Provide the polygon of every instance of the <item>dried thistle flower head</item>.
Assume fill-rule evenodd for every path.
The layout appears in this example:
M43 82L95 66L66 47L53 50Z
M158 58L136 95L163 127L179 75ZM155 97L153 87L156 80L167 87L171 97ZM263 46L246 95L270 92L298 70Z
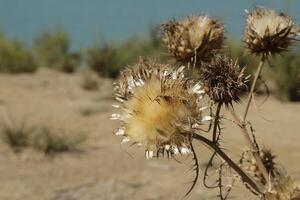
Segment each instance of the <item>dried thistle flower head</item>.
M247 15L245 31L245 38L246 48L253 54L261 55L266 56L273 54L280 53L287 50L299 32L299 28L295 25L292 19L288 16L282 13L278 13L273 10L259 7L250 12L246 11Z
M224 35L224 26L216 20L215 20L208 16L204 15L205 16L193 16L185 18L179 22L174 20L167 23L163 24L163 40L167 47L169 51L178 61L187 62L194 61L192 62L202 61L206 61L210 60L215 53L222 48L222 45L225 38Z
M239 95L242 90L246 85L246 82L248 78L244 76L244 72L245 68L241 69L240 68L236 61L234 61L230 58L226 56L217 55L211 62L207 63L203 63L200 69L200 78L204 85L206 91L210 97L214 102L220 103L224 103L225 105L232 104L232 102L239 102Z
M153 157L155 153L158 156L164 152L172 155L178 153L188 153L191 151L190 146L191 135L185 134L195 127L199 126L205 118L202 117L201 99L204 92L200 84L196 84L184 78L183 73L183 68L173 69L166 65L158 64L148 60L139 60L141 61L132 68L128 68L122 71L120 78L115 85L116 99L121 102L119 114L113 114L112 117L121 121L121 127L116 132L117 135L123 135L123 141L132 141L133 143L145 145L146 151L146 158Z

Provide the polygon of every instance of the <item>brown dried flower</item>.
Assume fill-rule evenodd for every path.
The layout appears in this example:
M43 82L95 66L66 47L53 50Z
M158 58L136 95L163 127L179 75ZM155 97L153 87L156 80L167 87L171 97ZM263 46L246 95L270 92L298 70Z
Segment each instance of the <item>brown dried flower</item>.
M245 39L246 47L250 53L260 55L267 56L273 54L280 53L287 50L299 32L299 28L295 25L293 21L290 17L283 13L277 13L273 10L259 7L250 12L246 11L247 15L245 31Z
M201 85L192 81L185 79L183 73L183 67L176 69L171 68L166 65L160 64L147 60L141 60L132 68L128 68L122 71L119 80L115 83L116 99L123 104L116 106L120 108L120 113L111 115L113 119L117 119L121 121L121 127L116 132L117 135L123 135L123 142L132 141L133 143L145 145L146 151L146 158L154 157L155 152L157 156L166 152L172 155L178 153L187 153L191 152L190 146L191 134L191 128L200 126L202 121L208 118L202 116L201 98L204 92ZM188 132L190 134L183 134Z
M225 38L224 35L224 26L216 20L213 19L208 16L204 15L205 16L193 16L185 18L179 22L174 20L167 23L163 24L163 40L167 47L169 51L178 61L187 62L193 61L194 62L202 61L206 61L210 60L215 53L222 48L222 45Z
M245 68L240 69L239 65L230 58L226 56L217 55L210 63L202 63L200 70L200 78L204 85L206 91L210 97L214 102L227 104L232 104L232 102L239 102L239 95L241 91L245 88L246 84L245 84L248 78L244 76L244 72Z

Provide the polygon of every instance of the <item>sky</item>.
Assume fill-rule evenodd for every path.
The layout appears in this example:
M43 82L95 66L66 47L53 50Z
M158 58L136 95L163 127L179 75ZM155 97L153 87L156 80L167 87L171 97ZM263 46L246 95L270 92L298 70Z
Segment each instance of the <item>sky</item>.
M219 19L224 22L229 37L238 39L242 37L243 31L245 9L250 9L257 5L263 6L281 11L288 12L296 21L300 22L300 0L196 0L0 0L0 32L3 32L7 37L20 40L30 45L33 39L37 37L42 31L53 30L58 27L63 27L70 35L72 43L72 48L80 48L89 46L98 40L121 42L137 34L146 37L149 29L149 25L156 25L173 18L178 18L193 14L208 14Z

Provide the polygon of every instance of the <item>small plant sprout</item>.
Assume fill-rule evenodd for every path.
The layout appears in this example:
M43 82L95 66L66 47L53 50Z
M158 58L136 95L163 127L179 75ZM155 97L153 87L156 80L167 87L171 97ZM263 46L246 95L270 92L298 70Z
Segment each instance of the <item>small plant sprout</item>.
M199 176L199 165L194 143L199 142L212 150L212 154L205 167L202 184L209 189L218 189L217 197L223 200L228 198L235 183L239 181L259 199L270 200L283 200L300 199L299 190L295 185L292 177L286 173L283 166L278 164L275 153L269 149L260 147L252 127L247 119L247 115L254 95L256 84L261 74L264 62L272 56L287 51L289 47L296 39L299 29L290 17L285 14L259 7L247 13L245 36L246 50L252 54L260 56L261 60L254 77L244 111L241 116L235 110L236 103L241 102L241 92L247 88L246 84L250 77L245 72L245 68L228 56L220 53L225 37L223 24L207 16L191 16L178 21L173 20L163 24L162 39L171 55L176 58L176 64L160 64L152 60L142 59L136 64L121 71L119 78L114 84L116 101L120 102L114 106L117 110L111 118L120 121L120 126L114 134L123 136L122 142L130 142L144 146L146 159L166 155L174 159L181 154L190 154L194 159L195 178L186 194L190 193L195 186ZM223 107L228 110L232 117L232 125L240 128L247 150L240 153L241 157L239 161L234 161L219 140L226 130L222 126L222 122L225 118L221 112ZM189 73L188 69L191 62L195 68L196 74ZM217 169L217 176L211 176L209 171ZM208 183L211 177L216 179L212 185Z

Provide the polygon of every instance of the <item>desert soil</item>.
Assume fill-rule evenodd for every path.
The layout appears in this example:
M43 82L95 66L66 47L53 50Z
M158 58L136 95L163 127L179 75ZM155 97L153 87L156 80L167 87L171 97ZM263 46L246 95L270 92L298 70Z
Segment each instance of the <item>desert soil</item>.
M82 89L82 74L69 75L43 69L34 74L6 75L0 75L0 116L1 122L9 123L13 126L25 120L28 126L50 125L64 128L72 137L72 134L84 133L87 138L85 142L79 146L77 151L46 155L39 151L27 148L16 154L4 141L0 145L0 199L7 200L144 200L163 200L182 199L189 186L194 174L190 169L192 165L191 157L178 158L183 162L179 163L174 160L165 158L148 160L144 158L143 148L119 144L121 139L113 134L113 130L119 125L109 119L113 111L111 104L113 103L111 81L103 79L99 80L100 89L96 91L89 91ZM297 181L300 170L300 103L282 103L270 97L264 105L257 110L251 108L249 118L256 132L257 139L261 144L271 148L277 156L277 161L285 166L287 170ZM243 139L238 128L232 128L232 124L224 120L223 144L233 159L238 160L241 150L245 148ZM186 199L216 199L217 191L203 188L201 176L193 192ZM202 168L199 175L203 176L203 168L211 152L203 145L195 142L199 161ZM236 199L257 199L249 192L238 184L233 189L232 197ZM244 101L235 109L241 113ZM257 105L261 102L262 98L257 98Z

